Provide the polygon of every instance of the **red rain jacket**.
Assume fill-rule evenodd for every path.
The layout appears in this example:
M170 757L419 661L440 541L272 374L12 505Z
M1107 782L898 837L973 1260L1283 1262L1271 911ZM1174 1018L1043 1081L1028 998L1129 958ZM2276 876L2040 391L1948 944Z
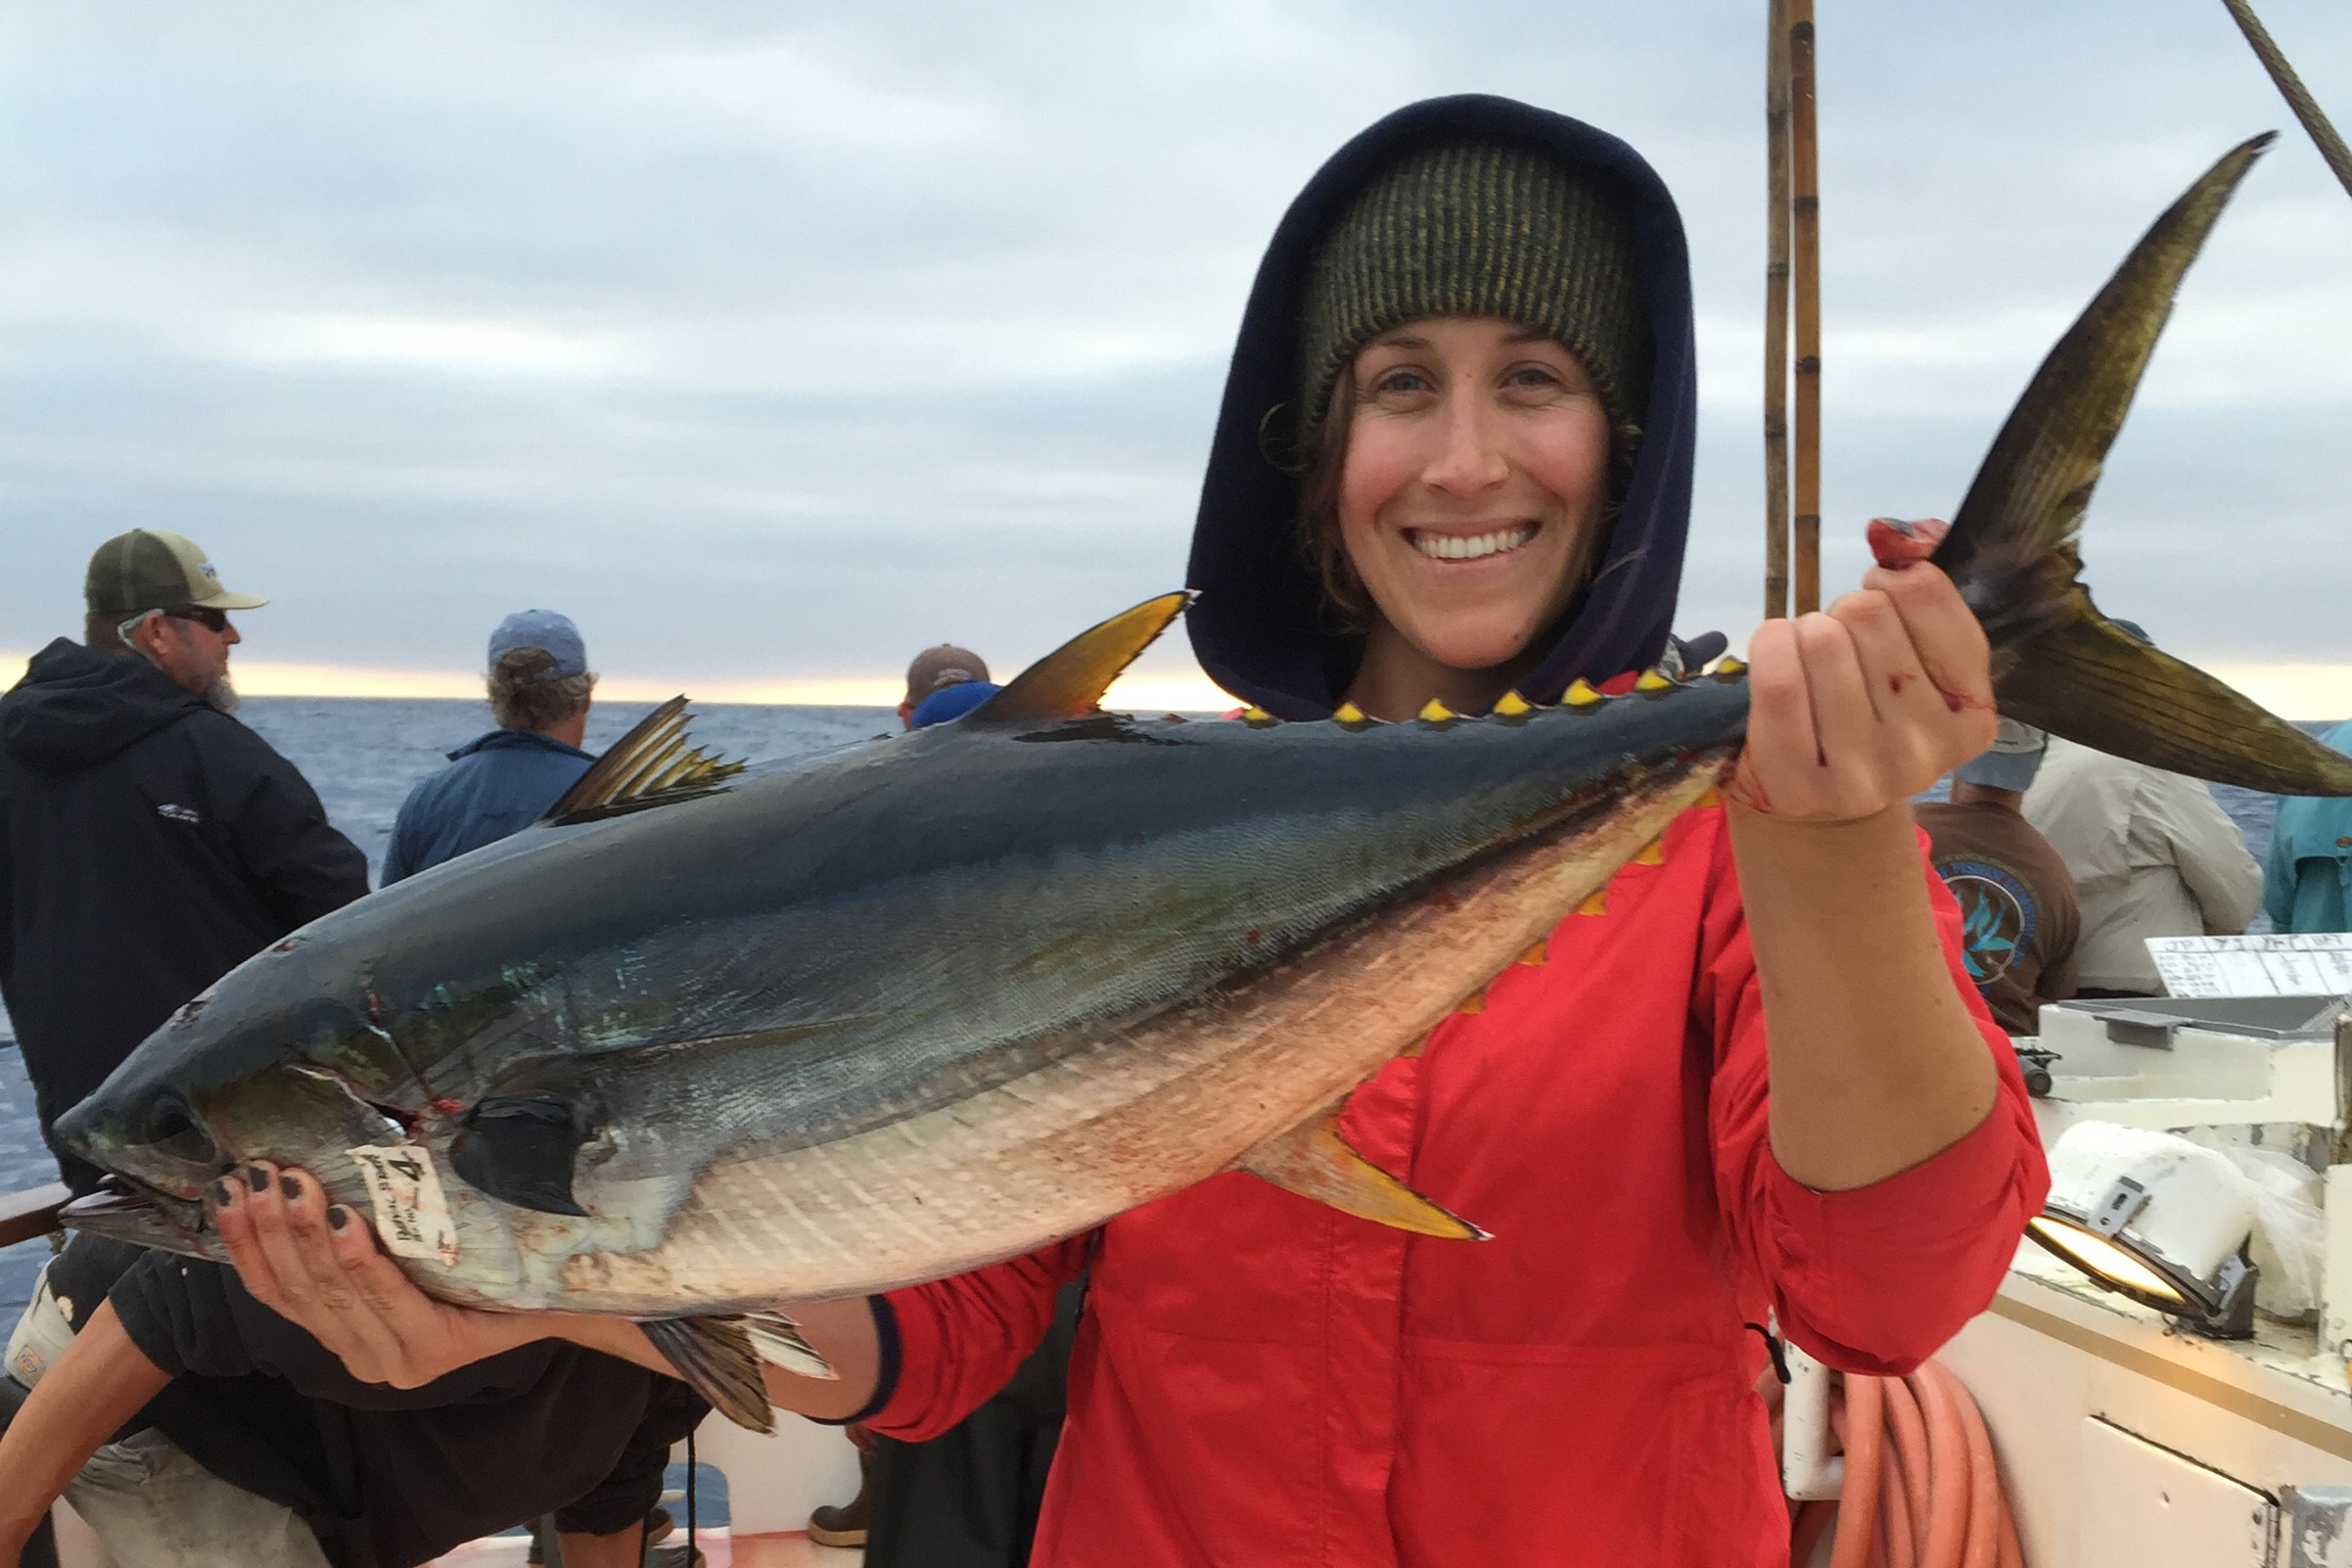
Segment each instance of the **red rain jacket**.
M1334 1212L1242 1174L1224 1174L1103 1226L1070 1377L1070 1406L1033 1561L1039 1568L1343 1565L1779 1565L1789 1532L1755 1381L1761 1342L1743 1327L1773 1307L1789 1337L1835 1366L1885 1374L1911 1369L1991 1299L2048 1178L2014 1057L1959 967L1957 909L1928 876L1956 980L2000 1066L2002 1098L1978 1130L1920 1165L1863 1190L1819 1194L1784 1176L1768 1147L1765 1034L1759 988L1721 809L1694 809L1672 825L1662 863L1627 865L1607 888L1605 912L1573 915L1553 933L1545 965L1514 967L1491 987L1483 1014L1456 1016L1355 1093L1344 1126L1363 1154L1495 1235L1483 1244L1414 1237ZM871 1425L906 1440L938 1434L1005 1381L1050 1316L1056 1287L1087 1265L1088 1237L889 1298L899 1333L898 1377Z

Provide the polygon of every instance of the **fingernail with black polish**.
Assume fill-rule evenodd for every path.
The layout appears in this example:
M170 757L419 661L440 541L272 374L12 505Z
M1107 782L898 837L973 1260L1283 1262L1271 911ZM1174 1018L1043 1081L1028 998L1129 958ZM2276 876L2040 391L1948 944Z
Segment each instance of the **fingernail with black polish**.
M301 1189L297 1179L290 1175L280 1176L279 1185L282 1194L287 1201L299 1201L301 1196Z
M329 1210L327 1218L330 1228L336 1230L345 1228L349 1219L349 1212L342 1206L336 1205Z
M230 1181L226 1177L214 1182L214 1194L220 1207L228 1207L234 1200L234 1190Z
M267 1173L257 1166L250 1166L245 1174L252 1192L258 1193L265 1191L269 1180Z

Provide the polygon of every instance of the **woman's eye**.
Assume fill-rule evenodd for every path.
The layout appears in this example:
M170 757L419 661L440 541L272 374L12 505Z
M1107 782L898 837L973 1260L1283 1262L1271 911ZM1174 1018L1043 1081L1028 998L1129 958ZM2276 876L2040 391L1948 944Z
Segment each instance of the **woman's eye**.
M1404 395L1421 392L1431 390L1431 383L1420 371L1407 367L1396 367L1372 377L1368 390L1369 394L1376 397Z
M1540 390L1551 390L1563 386L1563 378L1550 367L1538 364L1524 364L1513 367L1505 376L1505 384L1514 388Z

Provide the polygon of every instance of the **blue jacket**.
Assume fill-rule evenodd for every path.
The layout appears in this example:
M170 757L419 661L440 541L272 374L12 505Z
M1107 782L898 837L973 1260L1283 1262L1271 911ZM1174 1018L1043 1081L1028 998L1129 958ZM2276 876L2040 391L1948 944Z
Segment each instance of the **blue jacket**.
M532 823L593 763L594 756L534 731L497 729L449 754L451 765L418 783L399 809L383 867L379 886L388 885L512 834Z
M2283 798L2264 869L2265 907L2278 931L2298 933L2352 931L2352 799ZM2336 751L2352 754L2352 720L2346 720L2322 738Z

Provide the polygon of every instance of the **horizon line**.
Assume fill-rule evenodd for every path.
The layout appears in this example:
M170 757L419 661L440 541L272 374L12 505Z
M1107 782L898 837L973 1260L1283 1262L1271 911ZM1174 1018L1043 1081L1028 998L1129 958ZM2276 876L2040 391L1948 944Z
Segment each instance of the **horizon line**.
M235 664L231 674L241 696L484 701L484 676L478 671L257 660ZM904 692L901 673L814 676L796 679L693 681L640 676L599 676L597 696L612 702L660 702L682 693L702 702L761 706L793 706L896 709ZM2352 662L2215 660L2196 664L2274 713L2299 723L2332 722L2352 714ZM1106 706L1121 711L1222 712L1239 703L1196 669L1187 672L1133 672L1118 677L1106 695ZM0 649L0 673L12 687L22 678L29 654Z
M240 696L485 701L484 677L480 671L236 659L229 673ZM895 710L904 695L904 673L827 675L793 679L699 681L599 673L594 695L603 701L658 703L684 693L697 702L753 706L851 707ZM1238 704L1196 669L1191 672L1130 672L1114 681L1106 697L1124 711L1223 712ZM0 649L0 685L13 686L22 678L30 654Z

